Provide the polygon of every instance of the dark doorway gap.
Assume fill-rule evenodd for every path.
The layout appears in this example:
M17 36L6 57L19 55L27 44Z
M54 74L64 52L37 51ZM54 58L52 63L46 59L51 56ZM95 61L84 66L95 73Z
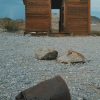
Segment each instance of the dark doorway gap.
M51 17L52 15L51 19L51 23L52 27L51 25L51 31L54 33L58 32L62 32L64 29L64 25L63 27L64 21L64 15L63 2L64 4L63 0L51 0Z

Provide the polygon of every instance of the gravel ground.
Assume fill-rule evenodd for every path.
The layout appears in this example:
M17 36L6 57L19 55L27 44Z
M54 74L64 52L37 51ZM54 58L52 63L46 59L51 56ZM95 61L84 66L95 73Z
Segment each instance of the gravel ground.
M91 37L93 36L87 37L35 37L19 35L14 33L13 34L4 32L6 33L0 33L0 100L15 100L15 96L21 91L30 87L42 81L50 78L55 76L56 75L61 75L64 79L69 87L72 98L72 100L100 100L100 37ZM54 48L59 51L59 56L63 54L66 51L70 49L76 50L84 54L91 61L84 64L69 65L57 63L56 61L40 61L36 60L34 56L35 50L42 47L47 47Z

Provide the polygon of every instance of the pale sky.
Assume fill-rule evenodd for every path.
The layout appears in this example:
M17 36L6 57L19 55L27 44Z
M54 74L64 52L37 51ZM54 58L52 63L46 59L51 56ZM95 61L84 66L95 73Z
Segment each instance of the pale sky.
M92 11L99 11L100 13L100 0L91 0L91 5Z

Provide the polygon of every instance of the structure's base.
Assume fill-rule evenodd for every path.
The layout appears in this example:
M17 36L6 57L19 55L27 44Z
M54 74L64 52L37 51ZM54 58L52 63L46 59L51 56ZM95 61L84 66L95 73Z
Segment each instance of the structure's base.
M71 35L73 34L64 32L61 32L57 33L50 33L49 36L56 36L54 37L59 36L59 37L62 36L73 36Z
M70 33L62 32L54 33L50 32L52 33L44 32L24 32L24 35L29 34L31 34L33 36L48 36L55 37L58 36L56 37L65 36L74 36Z

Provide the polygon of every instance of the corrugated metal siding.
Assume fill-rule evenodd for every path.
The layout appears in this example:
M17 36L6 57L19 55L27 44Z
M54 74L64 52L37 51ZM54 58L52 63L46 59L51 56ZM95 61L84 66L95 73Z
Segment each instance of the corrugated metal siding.
M43 32L48 31L49 31L51 27L51 12L50 14L51 9L50 0L26 0L26 31L30 32L37 31L45 31Z
M64 0L62 5L61 4L59 9L63 9L61 10L60 11L60 16L64 18L60 18L60 25L59 25L61 30L59 31L67 33L73 33L73 35L88 35L90 31L90 0ZM28 32L34 32L32 31L39 32L37 31L42 32L46 32L51 31L51 3L54 3L50 1L52 0L23 0L25 5L26 17L26 26L25 31ZM61 3L61 0L56 1L56 0L54 1ZM54 4L55 8L56 6L58 7L55 2Z
M89 11L88 2L66 2L65 5L65 30L66 32L73 33L73 35L88 35L89 31L88 27L89 29Z

